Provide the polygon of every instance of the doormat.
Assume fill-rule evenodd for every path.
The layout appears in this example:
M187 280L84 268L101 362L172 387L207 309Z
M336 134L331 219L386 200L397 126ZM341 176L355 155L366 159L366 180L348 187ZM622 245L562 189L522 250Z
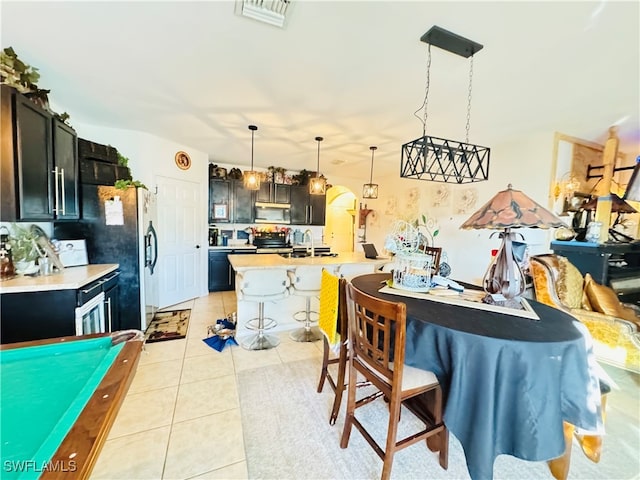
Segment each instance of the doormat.
M146 343L150 343L170 340L184 338L187 332L191 309L157 312L150 323L145 333Z

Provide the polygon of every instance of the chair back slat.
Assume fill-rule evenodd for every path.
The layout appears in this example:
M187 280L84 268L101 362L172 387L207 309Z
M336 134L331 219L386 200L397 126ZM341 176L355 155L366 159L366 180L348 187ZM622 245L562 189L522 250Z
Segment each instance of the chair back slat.
M349 335L352 341L354 358L363 367L376 372L384 381L390 385L394 383L394 375L401 378L404 361L404 346L406 331L406 305L401 302L390 302L373 297L348 284L347 289L347 299L351 313L349 317Z

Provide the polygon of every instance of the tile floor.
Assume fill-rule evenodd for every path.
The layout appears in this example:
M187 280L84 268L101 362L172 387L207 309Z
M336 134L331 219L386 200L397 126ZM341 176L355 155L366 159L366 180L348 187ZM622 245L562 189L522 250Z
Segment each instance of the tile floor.
M207 335L207 326L236 309L236 294L232 291L210 294L172 308L192 308L187 338L146 345L135 377L93 471L92 479L124 480L165 479L248 479L237 389L237 373L243 370L274 364L316 357L320 363L323 343L298 343L290 340L287 333L280 333L281 344L274 350L251 352L235 346L218 352L201 342ZM604 366L621 388L611 393L607 408L608 412L620 411L631 423L622 425L615 434L632 438L640 418L637 389L640 385L640 376L618 369Z
M247 472L236 382L236 372L251 368L314 357L322 356L322 342L298 343L290 340L287 333L280 333L281 344L274 350L251 352L235 346L218 352L201 342L207 335L207 326L236 309L236 294L232 291L211 294L173 307L192 309L187 337L183 339L148 344L142 354L136 375L90 478L111 480L150 479L247 479Z

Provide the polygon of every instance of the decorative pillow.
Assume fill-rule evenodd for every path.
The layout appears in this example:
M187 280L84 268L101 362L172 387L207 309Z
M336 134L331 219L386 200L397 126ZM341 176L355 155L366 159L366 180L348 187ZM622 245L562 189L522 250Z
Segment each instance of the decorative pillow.
M530 262L530 271L533 281L536 300L544 304L556 307L558 307L551 294L549 286L550 280L547 271L540 261L535 259Z
M581 272L563 256L557 256L559 264L559 271L558 280L556 284L556 289L558 297L564 305L570 308L581 308L583 293L583 285L584 281Z
M593 309L598 312L622 318L627 314L624 310L626 310L621 304L614 290L607 286L601 285L594 281L590 274L588 272L585 276L586 287L585 288L589 301Z
M584 283L583 296L582 294L581 308L584 310L593 311L593 308L589 300L587 292L587 283L589 283L585 281Z

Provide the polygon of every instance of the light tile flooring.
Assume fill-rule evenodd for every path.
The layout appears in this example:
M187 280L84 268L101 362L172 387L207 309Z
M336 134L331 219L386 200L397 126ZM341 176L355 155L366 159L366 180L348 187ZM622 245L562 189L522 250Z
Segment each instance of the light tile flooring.
M183 339L148 344L142 354L137 372L93 471L91 479L246 479L247 472L239 406L236 374L242 370L314 357L322 356L322 342L298 343L290 340L286 332L278 334L282 343L275 349L264 351L247 351L238 346L228 347L219 353L201 341L207 336L207 326L236 309L236 294L232 291L211 294L173 307L192 309L187 337Z
M235 292L212 293L172 308L192 308L187 338L150 344L142 354L136 375L100 455L91 478L112 480L173 479L248 479L237 389L237 372L268 365L317 357L320 364L323 343L298 343L290 340L287 333L280 333L281 344L274 350L252 352L233 345L218 353L201 341L207 336L207 327L236 308ZM607 408L612 421L614 412L620 413L622 419L628 418L629 423L618 421L619 429L615 434L633 439L639 422L638 395L640 376L618 369L604 366L620 386L620 390L611 393ZM614 428L611 420L607 426Z

